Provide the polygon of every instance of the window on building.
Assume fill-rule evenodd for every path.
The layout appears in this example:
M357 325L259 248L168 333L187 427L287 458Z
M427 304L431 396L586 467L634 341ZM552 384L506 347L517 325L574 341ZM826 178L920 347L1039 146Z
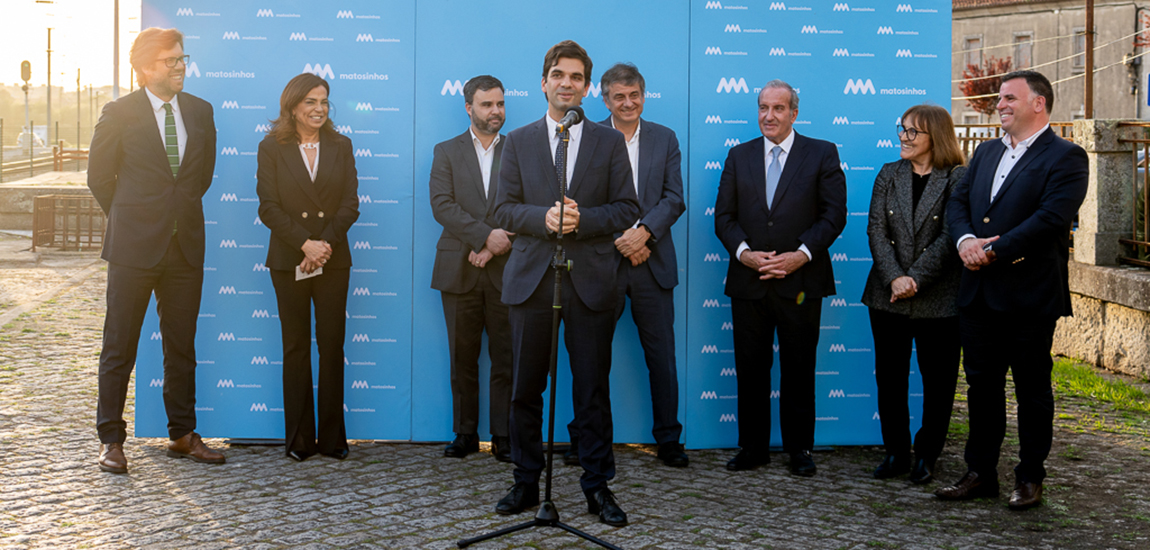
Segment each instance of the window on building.
M1085 71L1085 60L1086 38L1084 27L1074 28L1073 46L1072 71L1077 73Z
M964 112L962 115L962 124L977 124L981 123L981 117L979 113Z
M973 65L981 67L982 63L982 36L969 36L964 38L963 46L964 54L964 70L968 65Z
M1030 68L1033 64L1032 54L1033 50L1033 32L1016 32L1014 35L1013 66L1015 70Z

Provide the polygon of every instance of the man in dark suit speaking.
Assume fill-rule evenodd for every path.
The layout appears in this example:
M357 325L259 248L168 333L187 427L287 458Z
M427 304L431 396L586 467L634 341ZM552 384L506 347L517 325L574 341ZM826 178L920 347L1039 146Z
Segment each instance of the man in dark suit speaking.
M1051 386L1052 359L1050 353L1057 318L1072 315L1068 279L1068 240L1072 222L1085 197L1088 185L1088 157L1082 148L1057 136L1048 124L1054 99L1052 87L1046 77L1034 71L1019 71L1003 76L997 107L1006 136L979 145L964 177L957 185L946 210L950 231L964 265L958 298L963 364L969 388L970 431L964 457L969 471L955 484L935 491L940 499L957 500L999 496L997 466L1006 425L1005 378L1008 368L1012 373L1018 404L1020 461L1015 469L1016 485L1009 502L1010 509L1022 510L1041 503L1045 460L1052 446L1054 404Z
M658 446L657 457L670 467L686 467L690 463L680 441L682 426L678 420L679 388L676 366L674 332L674 288L678 283L677 257L670 230L684 211L680 148L675 133L671 129L641 118L645 101L645 80L636 66L621 62L606 70L601 79L601 95L611 114L601 125L611 127L623 133L632 170L632 175L641 210L637 221L616 237L615 244L620 253L618 279L620 297L616 314L622 316L628 296L648 369L652 401L653 419L652 433ZM572 434L572 450L564 457L565 462L578 461L575 430L568 429Z
M202 287L205 243L202 197L212 182L215 160L216 133L211 104L182 91L187 59L183 51L183 35L175 29L149 28L138 34L130 55L141 89L105 106L92 138L87 184L108 218L102 256L108 263L107 308L98 375L97 428L102 446L97 463L104 472L127 473L127 461L123 452L126 430L123 413L130 376L135 363L141 328L151 295L155 292L164 357L163 395L171 441L168 456L222 464L225 456L206 447L195 430L195 337Z
M763 137L732 148L723 167L715 209L715 233L731 255L724 293L731 298L738 396L739 453L726 465L729 470L747 470L769 462L772 345L777 328L781 369L780 408L783 447L790 455L790 471L797 476L813 476L817 471L811 455L815 424L815 365L823 297L836 293L829 250L846 223L846 184L835 144L799 135L792 127L798 112L799 97L792 87L779 79L765 84L758 98L758 121Z
M609 381L611 346L616 319L618 258L613 235L629 228L640 215L626 147L621 133L586 120L570 126L565 175L569 183L566 197L558 189L558 170L563 152L557 126L569 109L579 106L587 92L593 63L583 48L571 40L554 45L545 55L541 87L549 104L544 118L508 133L502 158L495 218L499 226L517 234L504 273L503 302L509 305L514 367L511 413L511 444L516 483L495 509L500 514L516 514L538 503L538 479L545 465L542 444L543 397L549 370L555 274L551 265L558 233L562 232L565 253L573 268L563 275L561 292L565 342L570 359L575 430L578 434L578 453L584 472L580 481L590 512L599 514L603 523L625 526L627 519L606 483L615 475ZM565 208L561 219L558 201L564 201Z
M471 121L469 129L459 136L435 146L430 182L430 198L434 217L444 228L437 244L431 286L441 292L449 341L454 440L445 449L445 456L460 458L478 450L479 390L479 359L483 332L486 327L490 360L490 429L492 436L492 453L499 461L510 462L509 422L512 358L507 306L501 301L503 271L511 248L510 234L499 227L492 217L503 142L499 132L505 120L504 85L495 77L483 75L468 80L464 87L465 108Z

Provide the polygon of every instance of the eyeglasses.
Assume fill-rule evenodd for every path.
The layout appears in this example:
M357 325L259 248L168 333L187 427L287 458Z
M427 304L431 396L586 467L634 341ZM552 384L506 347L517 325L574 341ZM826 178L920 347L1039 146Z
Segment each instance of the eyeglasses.
M182 61L186 67L188 63L191 55L184 55L179 57L172 57L160 59L165 63L166 67L171 68L175 67L178 63Z
M912 127L906 127L899 123L896 127L898 134L906 134L908 141L914 141L919 134L929 135L929 132L922 131Z

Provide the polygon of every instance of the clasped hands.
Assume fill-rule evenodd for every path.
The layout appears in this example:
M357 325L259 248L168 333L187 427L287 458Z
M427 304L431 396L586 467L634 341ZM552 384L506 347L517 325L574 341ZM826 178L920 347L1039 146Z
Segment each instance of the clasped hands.
M495 229L490 232L482 249L478 252L474 251L470 251L468 261L474 266L482 268L494 257L508 253L511 248L511 242L509 237L515 233L499 229Z
M966 268L973 271L977 271L982 267L988 265L996 260L996 253L993 251L984 251L985 246L998 240L1000 236L994 236L989 238L969 238L961 242L959 248L959 254Z
M550 232L566 234L578 229L579 219L579 215L578 204L572 199L568 197L564 197L562 227L559 218L560 203L556 201L555 205L546 212L545 222L546 227Z
M760 273L760 280L781 279L797 270L809 261L806 255L800 251L796 251L780 253L773 251L764 252L747 249L743 251L739 258L740 262Z
M646 243L652 236L648 229L644 226L638 226L640 227L630 228L623 232L623 234L613 242L621 254L631 262L633 267L640 265L649 259L651 252Z
M299 267L303 273L309 274L322 267L331 256L332 252L332 247L325 241L308 239L300 248L306 254Z

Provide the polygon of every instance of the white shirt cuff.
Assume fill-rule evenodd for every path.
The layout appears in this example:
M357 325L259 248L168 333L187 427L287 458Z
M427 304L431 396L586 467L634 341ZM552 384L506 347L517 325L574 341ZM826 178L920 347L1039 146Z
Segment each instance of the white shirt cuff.
M751 249L750 248L745 241L740 243L739 247L737 249L735 259L741 262L741 255L743 251Z
M806 255L808 261L812 260L812 255L808 248L807 248L805 244L801 244L798 250L802 252Z
M976 238L975 235L971 234L966 234L962 236L961 236L959 240L958 239L957 244L956 246L958 250L961 250L962 244L965 240L969 239Z

